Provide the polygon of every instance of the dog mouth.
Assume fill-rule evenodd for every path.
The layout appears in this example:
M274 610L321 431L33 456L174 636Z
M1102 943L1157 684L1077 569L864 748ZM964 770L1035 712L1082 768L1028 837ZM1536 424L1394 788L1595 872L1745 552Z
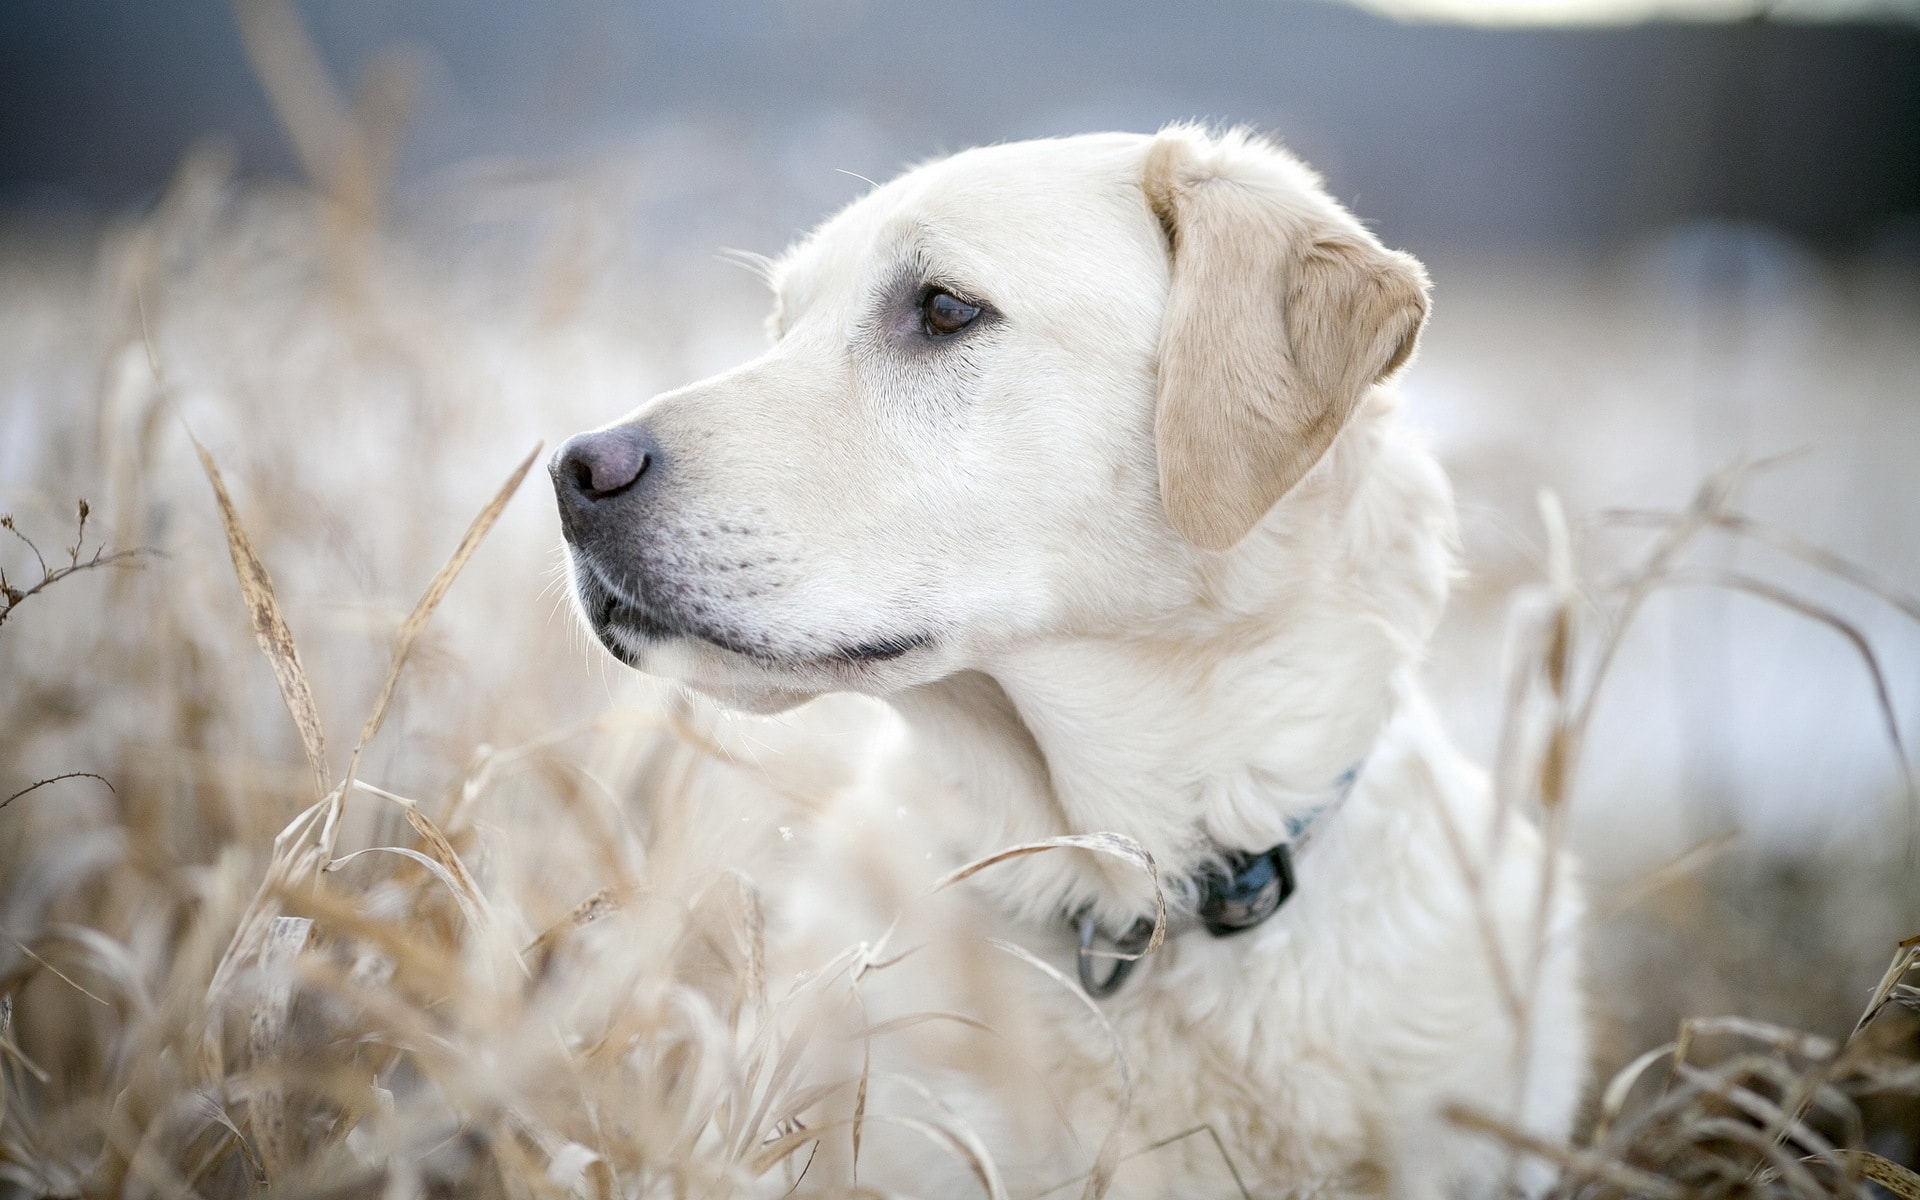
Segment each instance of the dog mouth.
M779 668L866 667L894 661L930 643L928 634L890 635L831 643L822 651L806 652L779 648L674 612L670 606L639 603L606 580L590 563L583 561L576 564L575 583L588 624L602 646L623 664L638 669L638 648L647 644L687 639L700 642L767 666Z

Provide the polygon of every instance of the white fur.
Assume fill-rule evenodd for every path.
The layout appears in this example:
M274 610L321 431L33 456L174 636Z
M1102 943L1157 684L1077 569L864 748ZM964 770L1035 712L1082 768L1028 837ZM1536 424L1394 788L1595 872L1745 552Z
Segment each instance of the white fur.
M1566 1136L1585 1080L1586 1039L1575 957L1578 889L1526 821L1497 813L1482 774L1453 751L1413 678L1447 593L1454 516L1446 481L1383 387L1369 391L1328 451L1240 543L1218 554L1183 541L1162 510L1155 458L1155 382L1170 249L1139 184L1151 137L1104 135L974 150L915 169L843 210L775 265L775 345L753 363L654 400L634 414L665 446L665 473L625 570L652 572L737 649L694 635L648 640L619 629L608 634L642 670L682 680L732 706L771 713L834 690L883 695L903 720L820 833L813 873L774 906L784 953L869 924L853 845L896 805L912 804L942 867L1016 843L1076 832L1115 831L1139 841L1170 880L1199 869L1218 848L1264 848L1331 795L1342 771L1361 763L1357 786L1299 857L1299 891L1272 921L1233 939L1193 931L1171 938L1102 1009L1121 1036L1139 1093L1124 1141L1129 1148L1208 1125L1256 1196L1493 1194L1511 1182L1538 1189L1538 1163L1517 1177L1495 1145L1449 1127L1440 1108L1461 1100L1554 1139ZM948 1060L944 1099L980 1129L1018 1195L1082 1170L1117 1097L1110 1046L1077 999L1036 975L1018 1005L1040 1032L1024 1052L1083 1130L1079 1148L1017 1115L1022 1107ZM998 865L973 882L1006 937L1071 974L1066 914L1088 906L1113 930L1151 907L1142 873L1083 852L1050 852ZM927 350L887 324L899 279L949 281L989 300L1000 317L964 344ZM1123 1163L1111 1195L1186 1198L1238 1194L1209 1138L1197 1137ZM870 1149L861 1176L918 1194L973 1194L976 1184L946 1156ZM1308 171L1273 147L1231 135L1207 142L1213 156L1264 161L1305 211L1339 213ZM914 634L929 642L888 661L840 661L834 647ZM837 1188L826 1159L808 1186Z

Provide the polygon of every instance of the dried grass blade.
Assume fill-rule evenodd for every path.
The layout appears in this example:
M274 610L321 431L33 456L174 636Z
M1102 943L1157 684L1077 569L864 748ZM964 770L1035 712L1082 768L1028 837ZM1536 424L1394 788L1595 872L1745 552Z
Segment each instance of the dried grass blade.
M869 1114L867 1119L891 1124L920 1133L936 1146L947 1150L967 1165L990 1200L1006 1200L1005 1187L991 1161L982 1148L970 1138L934 1122L885 1113Z
M13 1041L10 1031L13 1007L13 1000L11 994L0 994L0 1053L12 1059L25 1071L43 1085L52 1083L52 1075L29 1058ZM0 1121L4 1121L5 1113L4 1102L6 1089L0 1089Z
M190 1093L188 1102L201 1117L210 1124L219 1126L229 1134L252 1170L262 1175L266 1174L266 1169L253 1147L223 1105L204 1092ZM218 1164L220 1156L215 1153L221 1148L217 1147L209 1152L200 1169L189 1175L189 1182L195 1184Z
M1153 1141L1123 1156L1121 1161L1129 1161L1158 1151L1190 1138L1204 1134L1210 1139L1224 1166L1233 1179L1241 1200L1254 1200L1252 1195L1217 1130L1211 1124L1197 1126ZM1076 1176L1028 1195L1027 1200L1042 1200L1079 1182L1085 1176Z
M1006 1200L1005 1189L989 1159L981 1157L957 1134L933 1122L893 1114L877 1113L868 1118L875 1122L892 1125L920 1133L938 1148L945 1150L966 1163L991 1200ZM819 1142L824 1135L840 1127L846 1121L836 1120L814 1127L785 1133L764 1142L746 1165L755 1174L763 1174L805 1145ZM844 1194L851 1200L881 1200L882 1193L856 1184Z
M334 188L353 131L347 106L328 77L320 55L301 24L295 8L284 0L234 0L233 8L248 60L309 179L323 188Z
M363 726L348 769L348 779L353 778L361 754L383 724L402 673L418 637L456 579L495 523L541 453L542 445L536 444L510 475L494 496L473 520L451 556L436 574L396 634L388 675Z
M61 971L33 948L12 935L0 929L9 942L27 958L82 995L106 1008L113 1008L109 1002L82 985L67 974Z
M795 1194L809 1172L818 1154L820 1144L817 1139L813 1144L813 1149L791 1186L782 1195L782 1200Z
M1688 1050L1696 1039L1702 1036L1723 1036L1744 1037L1784 1054L1793 1054L1820 1062L1830 1060L1838 1051L1831 1039L1769 1022L1735 1015L1689 1018L1682 1022L1680 1037L1676 1045L1675 1056L1679 1064L1686 1065Z
M221 994L248 953L257 947L268 931L273 914L268 907L268 898L294 881L311 879L325 862L307 838L335 809L340 793L329 793L300 813L276 835L272 856L265 875L243 913L216 967L209 989L209 1008L213 998ZM216 1056L216 1041L210 1038L205 1049Z
M1133 1088L1130 1065L1118 1031L1093 999L1063 973L1022 947L999 939L990 939L989 944L1043 972L1091 1012L1108 1036L1120 1078L1120 1092L1113 1124L1098 1149L1083 1194L1086 1200L1099 1200L1109 1188L1119 1159L1120 1139L1125 1129L1133 1100Z
M1136 841L1118 833L1100 832L1087 834L1065 835L1013 846L963 865L943 877L928 889L929 895L939 892L1001 862L1033 854L1059 849L1081 849L1119 859L1144 871L1153 887L1155 902L1154 928L1147 946L1137 954L1111 954L1113 958L1131 960L1146 956L1157 950L1164 940L1167 924L1166 901L1153 857Z
M1870 1151L1860 1150L1841 1150L1838 1154L1858 1175L1886 1189L1901 1200L1920 1200L1920 1174Z
M1883 1008L1896 987L1916 966L1920 966L1920 935L1902 942L1881 981L1849 1037L1849 1041L1858 1036Z
M735 1158L741 1161L747 1156L753 1134L768 1124L770 1111L778 1099L786 1093L788 1085L812 1041L821 1019L821 1013L816 1007L803 1012L800 1022L784 1041L751 1112L736 1133Z
M447 867L425 854L407 847L389 846L372 846L333 859L328 865L328 869L338 869L367 854L384 853L399 855L417 863L426 869L449 890L474 928L483 930L486 926L485 916L461 882Z
M1835 630L1853 646L1868 671L1883 724L1898 765L1907 802L1908 858L1914 859L1920 843L1920 783L1916 780L1886 676L1870 640L1855 624L1833 612L1766 581L1736 571L1714 570L1684 573L1677 572L1660 581L1661 586L1716 586L1746 592Z
M626 900L620 889L610 886L602 888L578 904L563 918L545 930L522 950L522 956L537 957L548 952L561 938L575 930L585 927L620 909Z
M1604 1140L1614 1122L1619 1116L1633 1087L1649 1068L1666 1058L1676 1050L1678 1044L1670 1042L1646 1051L1615 1074L1606 1086L1600 1105L1600 1112L1591 1139L1596 1144Z
M356 981L350 971L317 955L305 955L295 961L294 970L302 986L327 993L332 999L363 1014L363 1036L370 1036L385 1044L404 1050L426 1074L445 1078L453 1076L455 1066L464 1062L462 1045L437 1028L433 1014L393 990ZM311 1087L314 1081L311 1077L302 1082Z
M1743 1082L1732 1078L1702 1078L1703 1090L1765 1125L1760 1134L1768 1145L1776 1147L1790 1139L1819 1158L1834 1162L1835 1146L1816 1129L1804 1122L1798 1104L1790 1101L1795 1090L1812 1093L1818 1090L1818 1085L1794 1089L1795 1081L1771 1079L1789 1098L1789 1105L1777 1104ZM1697 1073L1699 1069L1683 1066L1679 1070L1690 1075Z
M1737 512L1726 511L1712 514L1708 519L1713 526L1771 545L1783 553L1825 573L1844 580L1881 599L1913 620L1920 621L1920 599L1866 568L1842 556L1779 528ZM1609 509L1600 514L1601 519L1622 524L1663 527L1678 519L1676 514L1653 510L1629 509Z
M859 1074L850 1134L851 1146L851 1176L853 1184L858 1185L858 1172L868 1101L872 1066L871 1059L871 1044L869 1039L863 1041L861 1070ZM863 1004L863 1020L865 1015Z
M414 806L404 808L409 824L457 882L459 892L476 911L484 909L485 902L477 883L471 876L457 852L442 832Z
M1561 1145L1514 1127L1503 1121L1463 1105L1453 1104L1443 1109L1442 1117L1457 1127L1491 1137L1514 1149L1551 1162L1577 1177L1601 1180L1636 1196L1656 1197L1660 1200L1685 1200L1690 1193L1672 1181L1590 1151Z
M882 1077L913 1092L945 1118L942 1123L928 1122L954 1144L965 1149L964 1156L990 1197L1004 1198L1005 1190L990 1152L975 1129L945 1100L926 1083L910 1074L898 1072L885 1072Z
M296 643L279 607L268 571L255 552L212 456L190 431L188 435L215 494L232 562L258 643L269 661L282 697L294 721L316 780L317 794L324 795L330 790L323 730L308 678L300 660Z
M870 1062L871 1039L931 1023L944 1022L955 1024L1003 1042L1005 1036L991 1025L977 1018L951 1011L931 1010L907 1014L865 1026L855 1036L864 1040L867 1053L863 1057L863 1073ZM1044 1072L1034 1067L1034 1078L1069 1138L1078 1147L1078 1138L1065 1104ZM859 1102L856 1106L856 1116L864 1110L865 1078L863 1074ZM863 1007L862 1020L866 1015Z
M61 942L73 948L101 982L112 984L134 1011L132 1015L139 1020L151 1020L156 1007L148 988L147 976L129 945L90 926L61 922L48 926L40 937L43 942ZM78 988L72 979L58 971L37 954L31 954L57 977ZM101 1000L93 992L79 989L94 999Z
M291 1010L293 964L307 944L312 926L311 919L284 916L274 918L258 954L263 983L262 993L249 1016L249 1046L255 1066L272 1061L284 1047ZM255 1083L248 1105L248 1119L269 1180L280 1180L289 1160L285 1104L282 1089L264 1076Z
M948 1022L960 1025L978 1032L998 1036L998 1032L984 1021L961 1013L949 1011L922 1011L895 1017L867 1026L854 1035L864 1039L882 1036L934 1022Z
M1586 921L1595 928L1624 913L1670 886L1695 874L1739 842L1742 834L1737 830L1728 830L1704 838L1640 874L1612 892L1602 904L1593 905Z
M753 1156L746 1164L746 1170L757 1176L765 1173L788 1158L802 1146L819 1143L822 1135L838 1127L841 1122L830 1122L820 1126L794 1130L770 1138L757 1147Z
M1700 485L1685 511L1677 514L1629 576L1622 602L1614 615L1587 676L1584 694L1574 715L1561 723L1576 740L1583 738L1610 672L1644 602L1702 531L1710 526L1714 516L1726 510L1749 475L1777 459L1758 462L1736 462L1712 475Z
M352 901L307 879L296 883L280 882L273 893L292 911L316 920L335 936L343 933L360 940L406 968L409 974L424 985L444 992L453 989L459 981L457 960L433 942L411 936L404 921L384 921L369 915Z
M408 822L455 882L456 895L467 912L476 932L487 936L499 946L495 947L510 955L513 964L523 976L530 977L531 973L524 959L517 953L511 951L501 940L501 931L494 917L494 911L458 853L440 829L413 805L406 805L405 811Z
M726 874L738 885L743 911L738 929L744 961L740 986L745 990L747 1003L751 1004L755 1013L764 1017L768 1006L765 909L759 889L745 873L731 868Z
M1732 1117L1703 1117L1690 1126L1687 1132L1701 1143L1721 1141L1746 1148L1766 1164L1794 1189L1794 1195L1824 1197L1829 1194L1799 1158L1784 1149L1765 1132L1746 1122Z

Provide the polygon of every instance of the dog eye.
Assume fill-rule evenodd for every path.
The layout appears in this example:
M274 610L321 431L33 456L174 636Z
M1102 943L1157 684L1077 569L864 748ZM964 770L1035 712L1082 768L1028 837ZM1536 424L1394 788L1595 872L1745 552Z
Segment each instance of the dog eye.
M944 337L953 335L973 322L981 312L980 307L966 302L945 291L934 291L923 300L921 307L924 331L931 337Z

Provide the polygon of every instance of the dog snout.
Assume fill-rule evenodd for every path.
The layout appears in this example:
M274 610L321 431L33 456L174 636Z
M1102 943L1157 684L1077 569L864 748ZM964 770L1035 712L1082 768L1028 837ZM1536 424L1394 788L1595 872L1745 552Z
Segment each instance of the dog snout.
M660 474L661 456L659 444L643 426L627 424L575 435L560 447L549 465L562 514L574 519L590 517L603 503L634 495Z

